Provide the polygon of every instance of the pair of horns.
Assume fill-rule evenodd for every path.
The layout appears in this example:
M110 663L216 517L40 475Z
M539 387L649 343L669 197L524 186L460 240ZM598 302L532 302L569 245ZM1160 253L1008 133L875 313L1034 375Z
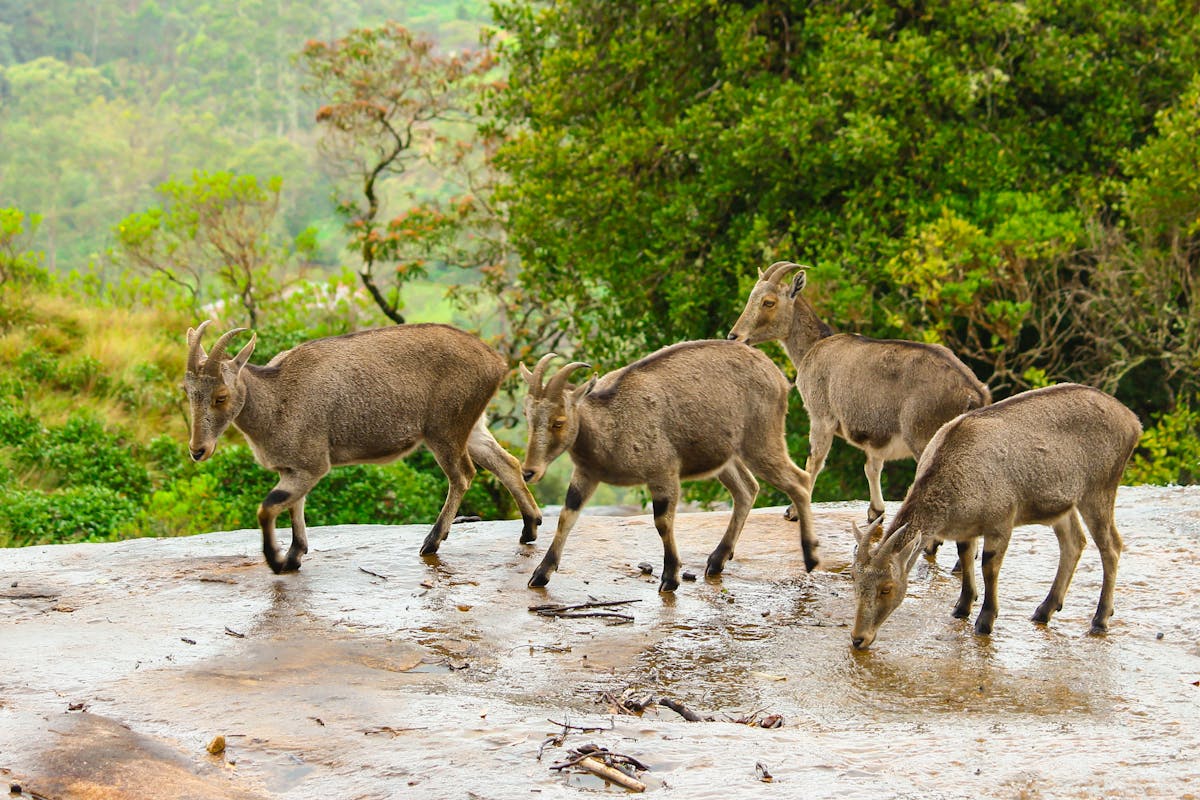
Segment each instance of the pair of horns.
M890 552L901 541L909 523L902 525L880 543L878 550L873 555L870 550L870 543L872 536L882 527L882 515L870 523L865 530L860 530L856 523L852 523L853 532L857 546L855 561L859 564L865 564L874 555L881 555Z
M572 372L581 368L590 368L590 364L583 362L572 362L558 369L544 386L542 382L550 361L556 357L556 353L548 353L539 360L531 373L523 364L520 365L522 374L535 394L544 395L550 395L562 392Z
M766 282L781 282L785 275L794 270L808 270L810 266L797 264L789 261L777 261L764 271L760 271L759 280Z
M206 353L201 343L201 338L207 327L211 324L212 320L205 320L195 329L189 328L187 332L188 354L186 366L186 371L192 373L199 373L201 365L201 359L205 360L205 366L212 365L211 372L224 356L231 340L238 334L249 329L246 328L235 328L221 335L215 343L210 351Z

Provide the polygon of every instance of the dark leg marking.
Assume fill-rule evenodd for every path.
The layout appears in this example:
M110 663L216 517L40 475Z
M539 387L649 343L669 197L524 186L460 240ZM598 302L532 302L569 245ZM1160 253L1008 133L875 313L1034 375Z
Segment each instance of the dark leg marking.
M567 491L565 502L565 507L570 510L576 511L580 510L583 504L583 499L579 490L574 486L570 486Z
M669 504L668 500L664 499L653 499L652 504L653 515L657 518L662 516L666 511Z
M261 504L265 507L278 506L285 505L287 501L291 498L291 494L285 490L277 489L272 489Z

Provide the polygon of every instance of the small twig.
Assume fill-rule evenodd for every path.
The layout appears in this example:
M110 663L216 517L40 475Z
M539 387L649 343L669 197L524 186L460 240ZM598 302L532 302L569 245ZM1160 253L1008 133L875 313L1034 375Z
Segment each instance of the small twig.
M390 579L386 576L365 568L366 567L359 566L358 569L363 572L386 581Z
M583 733L590 733L608 731L613 730L615 726L614 720L610 719L608 728L600 726L580 726L572 725L566 722L560 722L547 718L547 721L557 726L561 726L564 730L564 732L575 731Z
M363 735L370 735L389 734L393 739L405 732L413 732L417 731L428 730L428 727L416 727L394 728L390 726L380 726L363 730Z
M605 601L592 600L585 603L571 605L557 604L549 604L530 606L528 610L541 616L570 619L581 618L603 618L611 621L611 624L626 624L635 621L633 616L610 611L584 611L584 613L572 613L580 610L607 608L626 605L641 601L637 599L631 600Z
M610 612L567 613L556 614L539 612L540 616L552 617L562 619L601 618L612 620L612 624L627 624L635 621L634 616Z
M224 630L225 634L238 638L246 638L245 634L236 631L225 625Z
M549 612L550 613L556 613L567 612L586 609L603 608L626 605L642 601L639 599L632 599L628 600L606 601L590 601L585 603L572 605L554 604L549 604L537 605L528 607L529 611L537 613Z
M712 717L703 717L688 708L682 704L669 698L661 698L658 703L680 714L686 721L693 722L714 721Z

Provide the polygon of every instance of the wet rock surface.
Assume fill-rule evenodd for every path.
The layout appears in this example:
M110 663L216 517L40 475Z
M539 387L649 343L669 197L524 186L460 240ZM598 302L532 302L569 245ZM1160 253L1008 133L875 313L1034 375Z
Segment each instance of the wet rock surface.
M647 792L692 798L763 797L1187 797L1200 791L1200 618L1200 489L1138 487L1120 493L1116 521L1125 541L1110 635L1087 636L1100 585L1100 560L1089 542L1062 610L1046 627L1028 621L1053 577L1058 549L1049 527L1018 529L1000 575L1000 613L993 636L981 639L949 614L959 591L952 547L916 564L907 598L866 653L850 648L852 522L866 515L866 503L820 505L813 509L823 561L806 576L796 528L775 509L755 510L723 578L705 579L702 567L729 519L726 512L680 515L676 528L685 568L700 576L666 597L638 564L661 568L661 547L650 517L583 517L570 538L560 569L544 591L524 586L554 531L551 517L533 547L518 545L520 521L457 524L436 558L416 555L427 527L341 526L310 530L311 551L299 573L276 577L262 561L257 530L185 538L0 551L0 778L31 796L62 798L560 797L625 792L596 778L548 769L570 749L593 743L645 763ZM611 609L634 619L539 616L529 606L636 600ZM637 716L614 714L620 699L671 699L711 721L691 722L659 703ZM738 723L776 718L781 728ZM208 752L216 736L224 736L224 751ZM564 732L563 723L602 730Z

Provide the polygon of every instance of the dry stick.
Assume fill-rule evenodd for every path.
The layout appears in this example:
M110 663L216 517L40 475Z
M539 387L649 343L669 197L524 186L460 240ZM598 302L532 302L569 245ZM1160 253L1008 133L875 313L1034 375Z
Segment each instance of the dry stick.
M388 577L384 575L378 573L361 566L359 566L358 569L363 572L370 575L377 577L386 581Z
M645 792L646 785L640 781L613 767L608 766L596 758L589 755L579 760L576 765L610 782L615 783L634 792Z
M540 616L552 617L562 619L601 618L615 620L614 624L632 623L635 619L633 616L611 612L566 613L539 612Z
M554 613L574 611L584 609L603 608L630 604L642 601L639 599L631 599L629 600L607 601L593 601L585 603L572 605L552 604L537 605L528 607L529 611L537 613L548 612Z
M531 606L527 609L542 616L571 619L592 617L612 620L614 624L624 624L634 622L634 616L608 611L600 611L580 613L570 613L578 610L604 608L626 605L641 601L633 598L633 600L605 601L592 601L585 603L572 605L550 604Z
M613 753L594 745L584 745L570 753L572 758L560 764L552 764L550 769L561 771L576 766L613 783L617 783L633 792L644 792L646 785L633 776L615 767L612 762L627 764L638 770L647 771L651 768L635 758L621 753Z
M603 732L613 730L615 726L615 722L611 719L609 721L609 727L606 728L598 726L580 726L572 725L566 722L560 722L547 718L547 722L557 726L561 726L564 730L564 733L571 731L577 731L583 733Z
M686 720L690 722L694 722L713 721L711 717L707 718L703 717L687 708L683 704L668 698L661 698L658 703L667 707L679 714Z

